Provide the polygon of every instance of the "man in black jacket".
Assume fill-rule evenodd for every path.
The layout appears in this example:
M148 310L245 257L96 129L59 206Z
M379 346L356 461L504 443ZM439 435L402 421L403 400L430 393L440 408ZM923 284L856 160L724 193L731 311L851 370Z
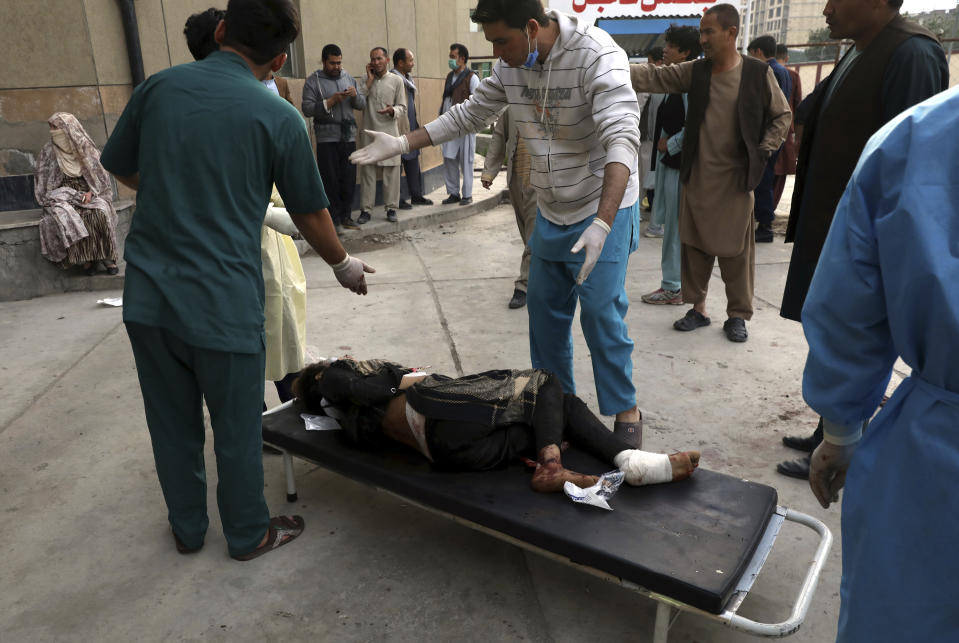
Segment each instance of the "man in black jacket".
M901 112L948 87L948 68L942 48L933 34L919 25L904 20L898 13L903 0L889 0L877 4L828 2L823 11L832 39L852 39L855 45L846 52L833 71L799 109L809 113L803 131L786 240L794 243L781 310L782 317L800 322L803 304L837 205L868 139L883 125ZM810 453L822 440L822 419L811 437L784 436L783 444ZM809 476L809 456L780 463L776 470L785 475L805 479Z

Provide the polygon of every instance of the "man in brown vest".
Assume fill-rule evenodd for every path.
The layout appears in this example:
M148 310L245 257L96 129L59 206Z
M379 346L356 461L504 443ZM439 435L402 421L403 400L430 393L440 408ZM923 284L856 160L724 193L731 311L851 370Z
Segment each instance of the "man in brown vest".
M444 173L446 188L449 196L442 203L466 205L472 202L473 173L476 139L475 133L443 143ZM455 43L450 46L449 59L450 72L445 80L443 100L439 114L441 115L450 110L452 106L465 102L480 83L479 78L468 66L469 54L468 49L462 44ZM462 174L462 191L459 187Z
M740 13L731 4L717 4L706 11L701 21L700 40L707 58L664 67L639 64L631 66L633 90L689 94L680 175L682 190L680 201L681 279L683 300L694 305L674 326L679 331L689 331L711 324L705 306L709 279L717 257L728 299L724 331L729 341L744 342L748 339L745 322L751 318L755 265L754 260L753 191L761 180L768 158L783 142L791 120L790 109L769 65L756 59L742 56L736 49Z
M786 241L794 243L781 310L782 317L801 322L801 311L836 208L868 139L887 122L906 109L948 88L948 68L943 50L935 36L923 27L905 20L898 13L903 0L873 0L851 3L828 0L823 11L832 39L852 39L856 45L848 50L832 72L809 97L808 114L803 129ZM783 437L785 446L811 452L822 440L822 419L811 437ZM780 463L776 470L785 475L805 479L809 476L809 456Z

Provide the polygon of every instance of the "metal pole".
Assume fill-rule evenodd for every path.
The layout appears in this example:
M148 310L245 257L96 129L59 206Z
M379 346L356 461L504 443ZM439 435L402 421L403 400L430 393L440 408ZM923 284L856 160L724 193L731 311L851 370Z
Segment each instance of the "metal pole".
M133 0L118 0L124 30L131 73L132 85L135 87L145 79L136 13Z

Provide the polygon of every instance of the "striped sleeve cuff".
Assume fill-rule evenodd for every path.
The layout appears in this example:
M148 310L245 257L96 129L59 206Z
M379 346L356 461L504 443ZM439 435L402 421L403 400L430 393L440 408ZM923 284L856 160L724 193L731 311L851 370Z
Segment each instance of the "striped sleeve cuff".
M613 141L607 150L607 164L617 162L622 164L629 168L631 172L637 169L637 161L638 155L637 150L634 145L627 141Z

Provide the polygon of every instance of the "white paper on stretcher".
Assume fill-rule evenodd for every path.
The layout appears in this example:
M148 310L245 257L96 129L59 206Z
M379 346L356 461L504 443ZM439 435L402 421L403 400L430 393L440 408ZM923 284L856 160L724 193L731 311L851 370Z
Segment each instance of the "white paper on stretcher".
M301 414L300 417L304 420L305 424L306 430L311 431L316 431L339 430L342 428L338 421L331 417L327 416L322 416L307 414Z
M568 481L564 483L564 491L571 500L576 503L592 505L606 510L613 511L608 502L616 492L624 480L625 473L619 469L602 475L597 483L590 487L583 489Z

